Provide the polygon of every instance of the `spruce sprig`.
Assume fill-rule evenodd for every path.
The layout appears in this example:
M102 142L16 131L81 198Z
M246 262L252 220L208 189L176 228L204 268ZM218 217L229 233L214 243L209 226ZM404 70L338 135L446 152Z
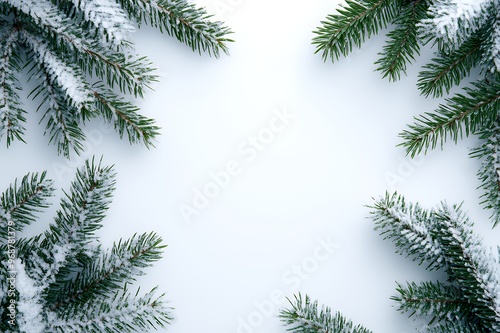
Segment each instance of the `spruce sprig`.
M399 194L386 195L373 204L371 213L377 229L382 231L380 235L391 234L400 234L392 239L398 251L410 255L421 252L419 264L433 265L434 259L430 255L430 261L423 255L424 251L439 253L442 263L441 267L446 273L448 281L426 282L421 284L409 283L405 286L398 284L398 295L392 298L399 303L399 311L431 317L430 325L435 324L435 332L448 332L444 328L454 327L458 329L458 324L466 332L497 332L500 328L500 276L497 263L494 259L492 251L484 246L481 239L473 232L473 224L462 210L460 205L449 206L443 202L437 209L427 210L423 214L410 216L408 219L412 225L424 225L434 246L434 250L426 243L415 237L408 237L408 244L399 240L406 238L406 233L396 224L391 223L386 218L386 206L394 207L395 215L409 216L404 207L398 203L405 201Z
M167 325L171 321L170 308L166 306L164 295L156 296L156 288L144 295L129 292L129 286L139 276L144 274L144 270L160 259L165 246L161 238L155 233L136 234L126 240L118 240L109 251L101 250L96 233L100 229L111 200L115 184L115 174L112 166L105 167L93 159L79 169L69 190L62 199L54 220L46 232L28 239L17 234L23 227L35 221L38 213L48 206L48 199L54 194L53 181L46 179L46 173L25 175L20 184L15 182L1 195L0 226L0 247L3 259L0 265L0 331L5 332L59 332L138 332ZM9 317L8 306L13 300L17 306L15 318ZM9 280L13 276L16 282L14 290Z
M5 136L8 147L16 140L23 141L26 117L18 91L24 85L17 78L24 68L29 68L29 78L36 86L29 96L40 102L38 110L43 110L42 119L50 142L56 145L58 153L68 157L73 152L82 153L85 138L83 127L88 120L96 118L112 123L121 137L126 136L130 143L141 143L150 148L159 134L159 129L154 120L141 115L139 108L131 103L127 97L142 98L144 94L158 78L149 59L135 53L130 38L137 25L148 24L177 39L199 53L204 52L217 57L222 53L228 53L228 48L230 29L219 22L215 22L205 10L183 0L168 1L134 0L104 0L97 3L89 0L76 1L60 0L5 0L0 3L0 139Z
M287 326L287 331L298 333L325 333L329 332L342 333L372 333L360 325L356 325L339 312L333 313L331 309L324 306L318 309L318 301L311 301L307 294L304 298L300 293L294 296L294 300L289 300L291 308L281 310L279 317L284 325Z

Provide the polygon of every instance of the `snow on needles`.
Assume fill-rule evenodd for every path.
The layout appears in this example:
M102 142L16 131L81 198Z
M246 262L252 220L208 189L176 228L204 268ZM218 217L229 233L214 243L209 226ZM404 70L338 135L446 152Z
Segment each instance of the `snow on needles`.
M470 29L475 27L474 23L483 11L491 4L491 0L441 0L435 2L430 6L429 10L431 14L431 18L423 21L422 27L427 30L433 31L439 37L451 40L456 40L460 31Z
M40 62L44 64L49 72L52 80L56 82L71 100L73 106L80 110L85 103L91 102L92 98L89 89L85 86L84 81L79 78L79 73L77 73L75 68L70 67L59 59L47 46L46 43L34 36L26 33L22 33L24 38L34 51Z
M126 13L116 1L110 0L93 0L87 1L73 0L73 4L83 12L86 20L92 22L94 26L98 28L99 34L102 36L107 36L113 44L118 45L129 38L130 35L136 30L129 20Z

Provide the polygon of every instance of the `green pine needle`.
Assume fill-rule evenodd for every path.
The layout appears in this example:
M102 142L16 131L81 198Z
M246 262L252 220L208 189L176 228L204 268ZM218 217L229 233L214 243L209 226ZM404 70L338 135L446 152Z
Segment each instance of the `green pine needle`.
M316 45L316 53L321 53L324 61L330 58L333 62L342 56L346 56L351 52L354 46L359 48L366 39L378 33L380 29L384 28L393 20L397 13L397 7L393 0L347 0L345 6L337 10L337 14L328 15L325 21L321 21L322 25L313 32L317 35L313 40L313 44Z
M109 251L102 251L95 233L102 225L102 221L109 206L115 183L113 167L107 167L92 159L78 170L74 181L62 201L54 222L45 233L29 238L22 237L19 233L23 227L35 221L37 214L47 207L47 200L53 193L52 181L48 180L45 173L26 175L19 185L17 181L1 195L0 218L0 234L2 257L0 268L0 309L6 309L9 304L15 301L17 314L11 319L5 311L0 313L0 331L12 333L115 332L147 332L151 329L164 327L171 322L170 308L165 304L164 295L157 296L155 288L141 297L139 290L133 295L128 290L128 285L134 282L137 276L145 275L145 269L161 258L164 247L161 237L154 233L137 234L128 239L117 241ZM6 280L14 269L16 282L14 287Z
M283 324L287 327L287 331L298 333L325 333L329 332L336 333L372 333L360 325L354 325L351 321L347 319L338 311L334 315L329 307L323 307L319 310L317 301L312 302L307 295L303 298L301 294L294 295L294 301L289 300L291 308L282 310L279 316Z
M402 145L412 157L422 151L426 152L429 148L433 149L439 145L442 147L449 137L454 143L465 136L477 133L492 126L496 119L497 113L500 108L500 74L496 73L480 81L473 83L473 87L468 87L464 89L467 95L458 94L451 98L446 100L447 104L441 104L437 110L433 113L427 113L415 118L415 123L409 126L409 130L404 130L400 135L403 140Z

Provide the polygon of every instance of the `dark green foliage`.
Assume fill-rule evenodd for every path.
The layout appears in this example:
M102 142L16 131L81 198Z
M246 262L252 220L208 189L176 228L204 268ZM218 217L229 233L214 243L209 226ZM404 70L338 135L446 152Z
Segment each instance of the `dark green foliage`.
M420 265L425 265L427 270L442 270L446 275L446 279L442 281L415 282L397 283L397 295L390 298L397 303L398 311L408 313L410 318L418 316L428 320L428 324L423 326L421 332L446 333L488 333L500 331L500 275L498 259L491 250L483 245L481 240L473 231L473 224L462 210L460 205L449 206L443 202L437 209L425 210L417 204L407 203L399 194L387 195L375 201L370 208L375 227L385 239L392 240L396 247L396 252L411 258ZM288 331L299 333L338 333L371 332L360 326L356 326L338 312L332 315L330 308L323 306L319 311L317 301L311 302L307 295L304 300L300 293L291 304L291 308L282 310L280 314L281 321L288 327Z
M4 258L0 267L0 331L5 332L28 332L32 333L67 332L138 332L165 326L171 321L170 309L165 305L164 295L156 296L155 288L145 295L139 295L139 289L132 295L129 290L129 285L134 282L136 277L144 274L144 269L160 259L164 248L161 238L154 233L137 234L126 240L120 240L108 251L102 250L95 233L100 228L110 203L115 183L115 175L112 167L104 167L92 160L86 162L84 167L78 170L70 189L62 200L54 221L45 233L29 238L23 238L18 234L24 225L28 225L36 220L36 214L46 207L53 192L52 181L46 179L45 173L25 176L19 186L17 181L5 191L1 198L0 218L1 230L8 231L0 233L0 247ZM15 304L15 316L11 315L9 304Z
M229 29L220 22L212 22L206 11L182 0L169 1L107 0L95 5L92 1L42 0L5 0L0 5L0 138L5 135L8 147L15 139L23 141L25 117L18 92L23 84L17 78L24 68L28 68L30 80L34 81L36 87L29 95L39 102L49 141L56 145L59 153L68 157L72 151L78 153L82 151L85 138L82 128L89 119L100 118L112 123L122 138L125 134L131 143L143 143L148 147L152 145L160 130L154 121L139 114L140 109L129 101L128 95L134 98L143 97L145 92L157 78L148 58L135 54L129 37L134 31L134 24L146 23L186 44L194 51L205 52L215 56L227 51Z
M347 0L345 6L338 10L337 14L327 16L326 20L322 22L323 25L314 32L318 35L312 40L316 47L316 53L321 53L324 60L330 59L333 61L338 60L339 57L348 55L352 50L354 46L359 48L366 39L379 32L379 30L386 27L388 23L394 19L397 8L392 0L358 0L360 1Z
M398 284L398 295L392 298L398 302L400 312L408 312L426 317L431 317L430 324L434 332L497 332L500 328L500 275L492 251L484 247L480 238L472 232L473 224L459 206L450 206L443 204L435 210L424 210L415 205L406 205L403 198L397 194L387 195L373 204L371 213L377 229L384 235L390 234L398 252L417 257L419 264L424 264L431 269L436 267L435 263L439 261L439 267L446 272L447 280L434 282ZM400 221L409 226L403 229ZM418 209L419 214L412 213Z
M441 97L460 85L467 79L468 83L463 87L464 93L458 93L448 98L433 111L423 113L415 118L415 122L399 134L403 141L401 144L412 158L419 153L442 146L449 139L455 142L469 135L486 133L492 130L498 115L500 92L500 8L497 0L478 0L477 4L464 4L449 0L352 0L347 2L347 6L337 10L336 14L327 16L327 20L315 31L316 37L312 40L316 47L316 52L321 52L324 60L330 59L335 62L339 57L348 55L354 46L360 47L365 40L378 32L382 28L389 27L386 43L376 62L378 71L391 80L398 80L419 54L422 45L429 44L434 54L433 60L423 65L419 75L417 86L423 96ZM494 216L500 216L500 206L493 193L499 191L498 184L491 181L484 181L484 174L493 172L482 169L479 174L483 181L485 207L495 209ZM488 159L487 150L477 148L472 156Z
M290 301L291 308L281 310L279 317L284 325L287 326L287 331L298 333L324 333L328 332L335 333L372 333L360 325L354 325L351 321L347 319L339 312L333 314L329 307L323 307L319 310L317 301L312 302L307 295L303 298L301 294L298 294L293 301Z

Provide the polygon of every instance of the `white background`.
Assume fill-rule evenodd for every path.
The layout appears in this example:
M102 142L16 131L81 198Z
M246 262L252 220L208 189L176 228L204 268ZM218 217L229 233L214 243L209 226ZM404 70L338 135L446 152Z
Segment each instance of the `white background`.
M137 281L144 291L157 285L170 301L175 319L166 331L173 333L271 333L286 332L275 315L295 292L304 292L375 332L397 333L412 332L423 324L397 312L389 296L395 294L396 282L438 279L410 261L395 254L393 245L375 233L367 206L388 190L397 190L409 200L430 208L445 200L450 203L462 203L489 245L496 245L500 230L491 230L490 215L479 206L476 173L480 162L468 157L469 149L477 145L477 140L470 138L413 161L406 157L398 135L417 114L435 109L439 101L420 97L416 88L417 66L412 66L400 82L393 83L383 80L373 64L383 45L384 32L336 64L324 63L311 44L312 32L326 16L338 7L335 1L206 0L198 2L233 28L235 42L230 45L230 55L216 59L194 53L176 41L151 29L141 29L135 36L137 51L151 58L162 78L139 104L144 114L157 120L162 129L155 149L148 150L139 145L131 146L99 122L91 122L85 131L92 134L84 154L69 161L57 155L38 123L41 114L30 114L26 144L16 143L10 148L0 148L2 159L0 184L4 190L14 179L30 171L47 170L59 189L67 187L77 166L81 166L85 158L104 155L104 164L114 164L118 175L114 201L99 233L105 246L136 232L157 231L168 245L164 258ZM196 189L202 191L212 180L210 174L221 172L229 162L238 164L240 173L231 177L227 185L188 221L180 212L180 207L193 204ZM250 147L248 137L267 134L276 111L292 114L294 118L251 158L239 150L239 146ZM54 207L27 234L43 231L58 203L54 199ZM432 56L425 50L417 63L421 64ZM320 244L335 243L327 252Z

